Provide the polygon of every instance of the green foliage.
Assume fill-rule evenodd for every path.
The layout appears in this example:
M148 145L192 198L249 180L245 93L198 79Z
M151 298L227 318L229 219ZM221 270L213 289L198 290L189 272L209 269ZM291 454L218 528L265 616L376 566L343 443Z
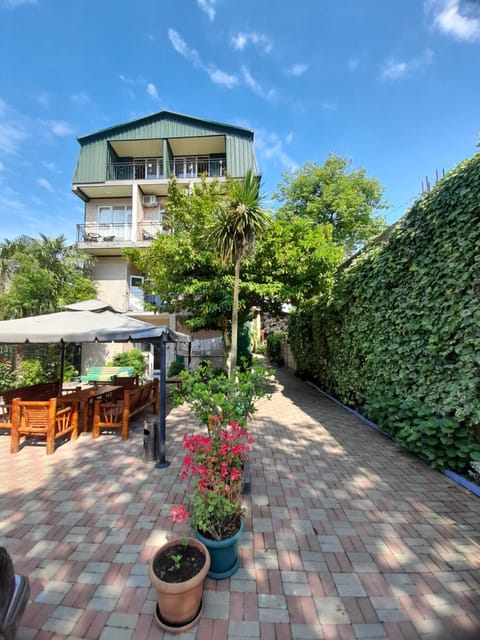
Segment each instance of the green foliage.
M6 391L15 388L16 384L16 374L11 361L5 358L0 358L0 387L2 391Z
M323 298L303 306L290 317L289 337L300 374L316 379L323 388L346 404L355 407L393 436L398 443L423 456L435 467L464 471L480 451L475 431L480 423L480 348L478 329L480 325L480 227L478 215L478 195L480 191L480 154L453 169L431 192L422 196L396 226L338 271L330 300Z
M283 331L275 331L267 336L267 351L266 349L267 356L271 362L276 364L283 367L284 363L282 353L282 343L287 339L287 333Z
M182 383L173 393L174 402L178 405L185 402L189 404L194 414L202 425L207 425L210 417L220 415L225 423L234 421L244 426L248 417L255 412L255 400L266 395L268 378L272 373L256 362L248 369L243 370L239 367L236 368L234 377L229 379L225 371L212 367L210 362L201 363L194 371L182 371L181 376Z
M114 356L112 360L113 366L128 366L133 367L135 371L135 374L143 378L145 366L145 361L141 351L137 348L133 348L127 352L119 353Z
M45 371L41 361L37 359L25 359L20 364L18 369L17 386L28 386L49 381L50 377Z
M183 362L176 361L172 361L168 369L167 376L170 377L176 376L185 370L185 366Z
M71 363L65 362L64 365L63 382L69 382L73 379L72 378L79 375L79 372Z
M79 252L75 246L68 246L64 237L51 238L41 235L39 240L25 236L21 236L12 241L5 239L0 245L0 318L5 319L29 316L56 311L66 304L96 297L96 289L89 276L93 261L91 257Z
M279 185L279 192L273 196L284 203L278 211L278 217L289 219L298 216L306 219L317 225L331 225L334 241L350 252L378 233L385 227L385 221L383 217L374 214L375 210L385 209L387 205L382 201L383 189L377 179L367 177L364 169L349 170L349 161L343 157L330 154L322 167L310 161L303 167L291 173L283 174L283 184Z

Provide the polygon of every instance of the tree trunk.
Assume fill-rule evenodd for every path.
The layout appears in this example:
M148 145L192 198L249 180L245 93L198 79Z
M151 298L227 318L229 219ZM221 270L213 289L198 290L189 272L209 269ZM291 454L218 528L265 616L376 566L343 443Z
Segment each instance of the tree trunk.
M239 257L235 262L234 286L232 308L232 330L231 349L230 358L229 377L232 378L237 364L238 334L238 314L239 294L240 274L241 260Z

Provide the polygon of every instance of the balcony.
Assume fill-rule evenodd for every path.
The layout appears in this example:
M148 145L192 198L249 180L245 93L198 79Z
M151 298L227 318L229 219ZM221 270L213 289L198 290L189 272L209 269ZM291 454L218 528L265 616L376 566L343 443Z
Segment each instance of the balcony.
M177 158L165 167L162 158L158 158L119 163L111 163L107 165L106 181L126 181L167 180L170 176L174 176L180 179L186 178L215 177L225 177L226 173L226 159L220 159L212 160L207 157L201 156L188 156Z
M120 223L103 224L95 223L77 224L77 242L80 243L94 244L98 246L105 243L123 244L128 243L147 242L152 240L158 232L164 233L169 230L159 222L149 222L143 221L137 225L136 230L130 224Z

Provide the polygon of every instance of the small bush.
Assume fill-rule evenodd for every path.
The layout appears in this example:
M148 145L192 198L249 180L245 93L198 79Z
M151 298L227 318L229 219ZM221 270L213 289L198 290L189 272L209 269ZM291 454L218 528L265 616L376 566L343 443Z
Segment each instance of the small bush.
M26 359L21 362L19 366L18 384L21 386L29 386L49 381L48 377L43 368L41 361L37 359Z
M287 336L286 332L282 331L277 331L272 333L267 336L267 346L266 351L267 355L271 362L279 366L283 366L284 362L282 354L282 343L286 340Z
M172 377L177 375L181 373L184 369L185 371L185 366L183 362L177 361L173 361L170 365L167 374L168 377Z
M112 364L115 366L129 366L133 367L135 371L135 375L143 378L145 366L145 361L140 349L134 348L127 352L117 354L113 357Z

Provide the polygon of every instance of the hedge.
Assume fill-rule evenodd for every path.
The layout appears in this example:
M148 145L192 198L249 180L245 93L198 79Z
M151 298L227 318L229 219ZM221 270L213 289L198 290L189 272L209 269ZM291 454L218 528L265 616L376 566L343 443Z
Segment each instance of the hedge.
M300 374L314 379L321 387L344 403L360 411L403 446L427 459L434 467L464 471L472 460L480 460L480 154L459 165L445 176L431 191L421 196L403 218L382 238L373 243L337 272L331 299L310 302L290 315L289 338Z

